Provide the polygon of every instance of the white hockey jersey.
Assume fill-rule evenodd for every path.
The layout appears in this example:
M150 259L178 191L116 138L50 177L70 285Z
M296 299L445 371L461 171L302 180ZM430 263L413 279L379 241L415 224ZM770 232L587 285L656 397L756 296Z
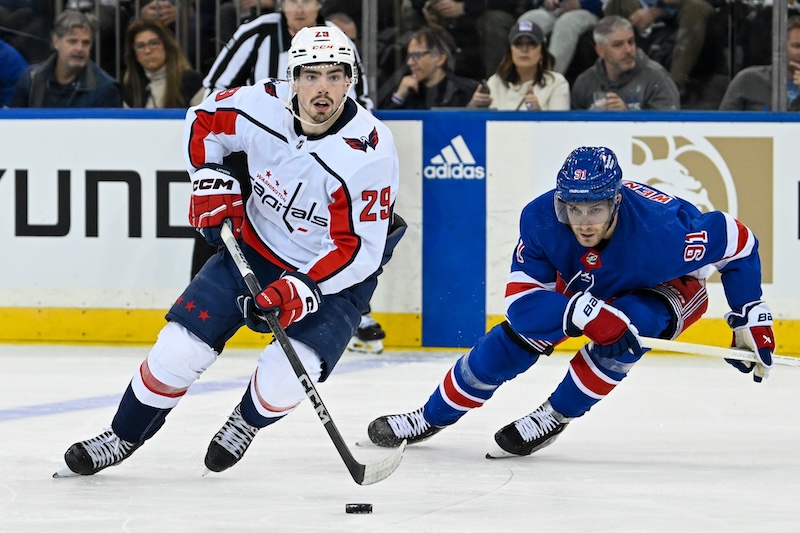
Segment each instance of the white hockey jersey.
M283 103L289 99L290 89L288 82L268 79L251 86L225 90L213 94L203 102L187 111L184 135L185 154L190 175L204 163L222 163L224 157L233 152L245 151L253 191L246 204L242 239L273 263L284 269L303 272L316 281L324 294L333 294L362 281L378 269L382 260L387 233L399 184L399 164L391 130L348 97L342 114L325 134L307 137Z

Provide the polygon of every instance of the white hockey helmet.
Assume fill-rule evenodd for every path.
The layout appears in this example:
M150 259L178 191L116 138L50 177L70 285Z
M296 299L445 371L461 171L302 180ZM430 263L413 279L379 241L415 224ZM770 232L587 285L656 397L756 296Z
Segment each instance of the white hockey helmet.
M299 67L318 64L343 64L350 69L346 73L352 84L356 84L358 75L354 48L347 36L338 28L334 26L303 27L293 38L288 53L287 77L290 82L295 82Z

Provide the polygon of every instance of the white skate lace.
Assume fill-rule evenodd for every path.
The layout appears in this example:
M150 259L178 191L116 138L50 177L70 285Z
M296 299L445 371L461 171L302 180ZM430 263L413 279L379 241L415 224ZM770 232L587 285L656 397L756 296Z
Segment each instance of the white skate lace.
M387 421L394 433L399 438L408 438L420 435L432 426L424 419L422 412L422 407L414 412L397 415L391 415L387 417Z
M542 406L528 415L516 421L515 426L526 443L548 434L558 427L560 421L556 419L551 409L546 409Z
M237 406L229 417L227 421L214 437L212 441L216 442L238 459L241 458L260 429L250 425L242 418L240 406Z
M129 455L129 452L136 447L134 443L130 443L121 439L111 430L107 430L97 436L81 443L91 459L95 468L103 468L114 464L120 461Z

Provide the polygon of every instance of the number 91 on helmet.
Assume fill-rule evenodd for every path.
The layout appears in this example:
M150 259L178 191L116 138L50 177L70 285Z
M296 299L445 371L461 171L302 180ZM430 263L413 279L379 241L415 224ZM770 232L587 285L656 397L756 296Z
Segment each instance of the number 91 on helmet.
M345 66L345 73L353 85L357 84L358 71L357 73L355 52L351 41L342 31L334 26L317 26L303 28L293 37L288 54L287 77L290 83L295 83L298 78L300 67L324 64L341 64Z
M622 172L613 151L605 147L581 147L572 151L558 173L555 196L555 209L558 220L566 225L590 225L610 222L617 211L621 200Z

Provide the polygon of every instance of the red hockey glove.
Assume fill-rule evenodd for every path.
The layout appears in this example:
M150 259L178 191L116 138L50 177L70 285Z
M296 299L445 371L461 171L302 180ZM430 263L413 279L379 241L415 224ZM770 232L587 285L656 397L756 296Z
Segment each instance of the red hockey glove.
M316 283L306 275L296 272L291 272L285 274L278 280L266 287L256 297L254 306L251 296L245 297L238 303L244 314L247 325L253 330L266 333L270 332L262 317L264 311L271 312L275 310L279 310L279 323L284 328L302 319L307 315L317 311L322 302L321 293Z
M603 357L616 357L627 352L639 357L644 354L646 350L642 348L638 330L624 313L588 292L578 292L569 301L563 320L563 328L566 334L572 337L576 337L584 334L598 346L597 353Z
M199 167L192 177L192 194L190 204L189 223L199 231L210 245L223 245L220 236L220 226L225 218L232 218L235 236L240 233L244 215L240 184L230 169L221 165L209 163Z
M754 371L753 380L759 382L768 377L776 344L772 327L772 317L771 312L767 304L761 301L756 301L744 305L740 313L732 312L726 314L725 319L733 330L732 347L747 349L755 353L758 359L757 363L727 359L725 360L742 372L747 373Z

